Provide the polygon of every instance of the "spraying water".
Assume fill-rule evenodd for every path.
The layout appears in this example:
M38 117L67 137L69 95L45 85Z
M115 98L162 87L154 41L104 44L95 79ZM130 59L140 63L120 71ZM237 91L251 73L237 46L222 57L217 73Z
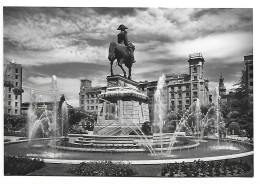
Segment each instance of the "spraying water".
M52 86L52 93L53 109L53 114L52 121L54 130L53 133L54 140L53 142L56 147L57 131L57 112L58 108L57 107L58 95L57 80L56 76L54 74L52 77L51 88Z
M35 111L35 97L33 89L30 94L30 104L28 108L27 117L28 127L28 131L29 145L31 144L31 140L34 132L33 133L34 123L36 121L37 117Z
M62 104L61 109L61 136L66 136L66 133L65 128L67 128L68 124L68 112L67 103L65 100Z
M219 147L219 128L220 130L219 124L220 120L219 122L219 91L217 87L216 90L216 95L215 99L216 111L216 125L217 131L218 145Z
M165 113L165 109L166 105L165 102L165 98L164 93L165 93L164 89L165 85L165 75L163 74L164 75L160 76L157 86L157 87L156 91L154 95L155 103L154 113L155 119L156 124L159 126L160 133L161 147L161 155L163 150L162 135L162 130L164 123Z
M200 101L197 97L195 108L195 118L196 116L195 123L196 131L196 135L199 136L200 129L201 127L201 123L200 118L201 120L200 115L201 117L200 105Z

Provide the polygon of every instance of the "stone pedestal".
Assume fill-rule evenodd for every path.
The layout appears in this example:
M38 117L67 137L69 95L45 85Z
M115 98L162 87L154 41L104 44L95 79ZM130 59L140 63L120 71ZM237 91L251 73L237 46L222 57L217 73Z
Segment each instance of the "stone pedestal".
M138 89L139 84L132 80L127 79L119 75L113 76L107 76L107 88L106 92L100 94L99 99L104 101L99 105L98 110L97 122L94 128L94 134L103 135L129 135L130 132L135 131L141 129L143 122L149 121L148 98L145 94L141 93Z

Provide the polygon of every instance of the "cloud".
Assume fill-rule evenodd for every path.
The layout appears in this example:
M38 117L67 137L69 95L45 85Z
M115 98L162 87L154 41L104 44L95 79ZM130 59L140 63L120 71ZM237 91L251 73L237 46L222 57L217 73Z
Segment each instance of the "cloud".
M129 28L129 37L137 46L137 52L140 45L140 52L145 52L157 54L162 52L166 47L181 44L181 49L193 41L189 48L194 47L201 47L200 41L207 39L217 44L222 45L213 38L212 34L219 35L224 32L230 32L230 34L239 28L241 30L247 29L248 33L252 33L252 9L176 9L154 8L143 9L139 8L130 8L126 9L114 8L16 8L6 7L4 10L4 43L5 59L9 60L13 58L21 59L21 63L29 65L41 65L47 63L59 63L73 61L95 63L106 58L109 41L116 41L117 28L118 24L124 22ZM150 51L149 48L156 49ZM180 52L182 55L187 53Z
M49 77L28 77L26 81L23 83L23 87L25 90L25 94L23 97L23 101L29 101L29 96L28 94L33 90L39 100L41 94L41 98L45 101L49 101L53 100L52 97L54 95L53 92L52 83L51 85L52 79ZM65 95L66 101L70 104L74 106L79 106L78 95L78 94L80 90L80 79L70 78L61 78L57 77L57 84L58 94L60 97L63 93Z
M52 75L58 75L59 88L60 92L64 92L72 103L78 106L79 83L81 78L87 78L93 81L93 86L106 86L106 76L110 74L109 69L109 64L107 59L109 42L116 41L117 29L118 25L124 23L128 28L128 37L136 45L135 56L137 62L133 66L132 75L134 80L157 80L162 73L166 74L171 73L177 74L182 73L188 73L188 55L197 52L202 52L205 59L205 76L209 78L212 89L217 85L219 75L222 71L228 87L232 82L240 80L238 75L243 67L243 56L253 52L253 32L252 9L190 9L156 8L93 8L19 7L4 7L4 63L14 60L24 66L23 81L27 89L39 89L48 99L49 87ZM115 73L123 74L119 67L114 67Z
M246 32L232 32L234 33L214 34L201 38L197 38L192 40L188 40L177 42L172 45L170 44L166 44L163 46L165 50L167 50L172 57L177 56L177 57L188 56L188 54L199 52L203 54L203 56L209 60L216 58L227 58L240 56L240 57L248 53L252 52L253 37L252 33ZM222 63L234 62L234 60L223 60ZM170 57L169 55L165 57Z

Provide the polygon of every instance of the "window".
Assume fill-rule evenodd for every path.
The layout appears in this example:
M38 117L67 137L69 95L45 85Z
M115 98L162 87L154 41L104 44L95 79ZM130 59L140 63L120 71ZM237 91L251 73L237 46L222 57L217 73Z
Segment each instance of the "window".
M178 86L178 89L181 89L181 86Z
M98 110L98 106L96 106L96 110Z
M92 93L91 97L94 98L94 95Z
M197 76L194 76L194 80L197 80Z
M199 97L197 95L197 92L193 92L193 97L195 98Z
M190 93L188 92L186 92L186 97L189 97L190 95Z
M15 95L15 100L19 99L18 98L18 95Z
M187 84L186 89L190 89L190 86L188 85Z
M16 73L18 73L18 69L16 67Z
M193 84L193 89L197 89L197 84Z
M182 94L180 92L178 95L179 98L182 98Z
M171 94L171 98L174 99L174 94Z
M250 82L250 86L253 86L253 82Z
M171 101L171 105L174 106L174 101Z
M16 88L18 86L18 82L16 82L15 84Z
M171 90L174 91L174 87L171 87Z
M253 65L249 66L249 70L253 70L253 66L251 66Z
M85 101L81 100L81 104L84 104L84 102Z
M178 101L178 104L181 105L182 105L182 101Z
M18 114L18 110L16 108L15 110L15 114Z
M196 73L197 72L197 68L193 68L193 72Z
M91 100L91 103L95 103L94 100Z
M18 75L17 76L16 74L15 79L18 79Z
M11 92L11 87L9 87L9 92Z
M87 110L89 110L89 106L87 106Z
M11 99L11 95L9 93L8 98Z
M187 98L186 103L187 104L189 105L189 100Z
M8 109L8 113L10 114L11 113L11 109Z
M84 98L84 95L81 95L81 98Z
M18 102L15 102L15 107L19 106L18 105Z
M253 78L253 74L249 74L249 78Z
M11 101L8 101L8 105L11 106Z
M94 110L94 106L91 106L91 110Z

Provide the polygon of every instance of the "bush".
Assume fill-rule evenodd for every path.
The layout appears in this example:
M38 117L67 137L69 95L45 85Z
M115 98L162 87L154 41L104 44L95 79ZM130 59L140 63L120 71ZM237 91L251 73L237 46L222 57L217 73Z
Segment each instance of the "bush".
M9 131L11 130L15 131L25 127L27 122L26 117L18 115L14 115L4 114L4 121L5 129L6 127Z
M144 134L147 135L152 135L151 126L150 127L150 122L146 121L147 122L144 122L141 129Z
M238 123L237 122L233 122L229 124L228 129L229 132L231 132L229 133L233 135L233 131L235 136L236 135L239 135L240 129L240 127Z
M39 169L43 168L45 165L45 164L42 160L36 159L31 159L27 157L23 156L17 156L19 157L13 156L4 156L4 174L7 175L25 175Z
M231 176L238 176L245 173L249 172L251 168L249 166L246 162L241 160L235 161L222 160L218 161L202 161L198 160L191 163L179 163L169 164L163 165L161 172L162 177L163 176L176 177L210 177Z
M130 164L125 164L120 162L114 163L113 163L110 161L102 161L100 162L93 162L85 163L83 162L78 165L79 166L74 166L67 171L69 173L73 175L80 176L132 176L137 174L138 173L134 170Z

